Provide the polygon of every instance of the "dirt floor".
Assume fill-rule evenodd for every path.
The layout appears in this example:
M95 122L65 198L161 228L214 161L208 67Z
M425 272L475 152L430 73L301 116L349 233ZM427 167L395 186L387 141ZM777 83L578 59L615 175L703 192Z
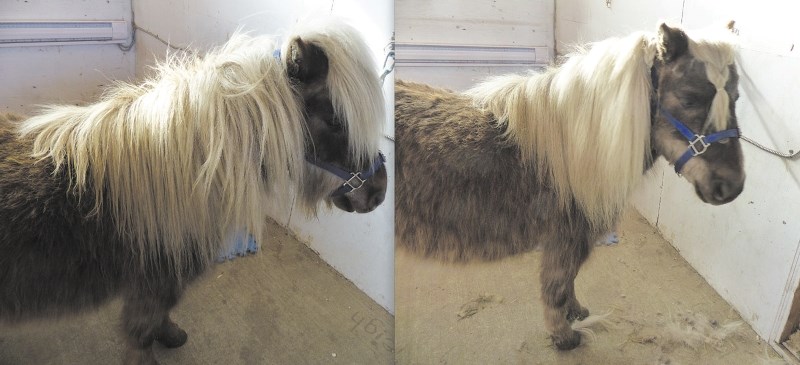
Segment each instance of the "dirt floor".
M445 264L413 257L404 252L398 252L396 258L396 358L398 364L737 364L784 364L778 354L768 347L725 301L720 297L638 213L631 211L624 218L620 228L621 240L614 246L597 246L576 280L577 298L594 314L610 313L607 328L594 327L594 335L585 335L580 348L566 352L557 352L552 346L543 326L542 306L540 302L538 277L540 253L535 252L491 263Z
M317 254L298 241L283 228L274 224L270 227L271 239L261 245L263 252L223 263L190 289L173 313L173 318L189 335L189 340L182 348L172 350L156 345L156 356L162 364L225 364L392 364L394 340L393 317L320 259ZM124 342L117 331L121 302L116 301L100 311L54 322L43 322L12 328L0 326L0 365L95 364L120 364Z

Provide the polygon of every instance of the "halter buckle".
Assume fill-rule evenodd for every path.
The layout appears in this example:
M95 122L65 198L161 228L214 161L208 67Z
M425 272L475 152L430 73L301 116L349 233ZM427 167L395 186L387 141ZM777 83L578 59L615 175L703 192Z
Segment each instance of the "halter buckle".
M706 137L702 135L695 134L695 139L689 142L689 147L693 152L693 156L697 156L704 153L710 145L710 143L707 143L705 139ZM699 149L697 145L699 143L700 147Z
M345 182L342 186L348 186L351 190L352 191L356 190L363 186L366 181L366 180L361 178L360 173L352 173L351 171L351 178L346 181Z

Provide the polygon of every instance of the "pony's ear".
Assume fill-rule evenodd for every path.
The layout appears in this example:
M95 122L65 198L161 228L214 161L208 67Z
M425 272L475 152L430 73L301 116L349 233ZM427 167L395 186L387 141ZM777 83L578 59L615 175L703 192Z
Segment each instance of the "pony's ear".
M295 79L305 84L324 81L328 73L328 59L323 50L319 47L313 44L305 42L299 36L290 42L287 64L288 73L290 78Z
M664 23L662 23L659 28L658 34L659 40L659 56L667 63L671 62L687 52L688 48L688 38L685 32L680 29L670 27Z

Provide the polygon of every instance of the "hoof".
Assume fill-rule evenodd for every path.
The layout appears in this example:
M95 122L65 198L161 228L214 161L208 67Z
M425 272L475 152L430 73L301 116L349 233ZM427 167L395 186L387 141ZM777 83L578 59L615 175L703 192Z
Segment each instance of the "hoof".
M178 325L171 321L168 321L163 324L155 338L159 343L168 348L178 348L186 343L188 336L186 332L181 329Z
M567 316L567 320L570 321L578 320L582 320L588 317L590 313L588 309L580 306L576 307L578 308L571 309L568 311Z
M566 351L571 350L579 346L581 341L581 337L579 332L572 331L565 336L551 336L552 341L554 345L558 350L562 351Z

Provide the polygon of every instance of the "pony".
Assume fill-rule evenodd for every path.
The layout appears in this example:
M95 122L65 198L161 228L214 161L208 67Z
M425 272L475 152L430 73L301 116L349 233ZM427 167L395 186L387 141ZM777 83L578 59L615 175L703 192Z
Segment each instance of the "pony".
M595 241L614 228L628 202L629 196L657 157L663 156L694 186L699 199L715 206L732 201L742 191L745 177L735 109L738 79L732 41L709 32L691 37L682 29L661 23L656 33L639 32L626 37L612 38L589 45L566 57L560 65L523 75L512 74L493 77L462 93L402 81L396 82L396 246L414 254L451 262L496 259L537 249L542 249L541 279L546 327L557 350L570 350L580 345L581 335L570 327L570 321L587 318L588 313L575 297L574 280Z
M332 20L310 26L298 26L281 46L273 36L252 36L237 32L226 44L203 55L174 55L154 68L153 75L140 84L116 83L97 102L84 106L58 105L44 107L40 114L28 118L10 114L0 117L0 322L12 325L32 319L54 317L90 310L118 296L124 300L121 325L126 341L124 364L158 364L151 347L156 341L171 349L185 344L188 334L170 319L170 310L177 305L182 292L212 265L232 236L243 229L258 237L265 237L266 202L294 203L309 214L316 214L321 201L349 212L367 213L383 202L388 180L378 145L384 118L384 104L376 65L360 33L342 21Z

